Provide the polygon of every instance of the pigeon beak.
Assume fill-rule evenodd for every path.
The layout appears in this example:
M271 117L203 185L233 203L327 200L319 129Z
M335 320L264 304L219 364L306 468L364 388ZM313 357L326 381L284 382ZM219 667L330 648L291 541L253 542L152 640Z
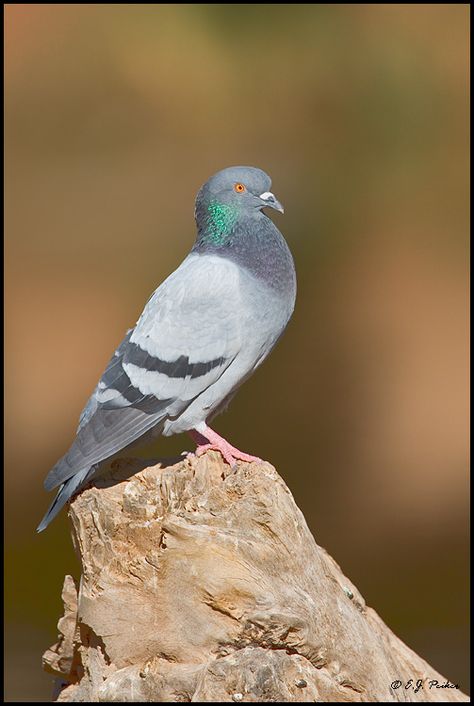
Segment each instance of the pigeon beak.
M269 192L263 192L259 197L262 202L263 200L263 207L270 207L284 214L284 209L282 205L276 198L273 193Z

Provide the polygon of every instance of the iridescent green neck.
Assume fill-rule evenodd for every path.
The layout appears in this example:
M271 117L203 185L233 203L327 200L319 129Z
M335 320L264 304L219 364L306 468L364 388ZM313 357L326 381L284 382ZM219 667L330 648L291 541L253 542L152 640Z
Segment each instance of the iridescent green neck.
M238 217L238 208L234 206L217 202L211 202L207 207L207 216L205 220L205 226L202 235L209 242L218 245L224 242L231 234Z

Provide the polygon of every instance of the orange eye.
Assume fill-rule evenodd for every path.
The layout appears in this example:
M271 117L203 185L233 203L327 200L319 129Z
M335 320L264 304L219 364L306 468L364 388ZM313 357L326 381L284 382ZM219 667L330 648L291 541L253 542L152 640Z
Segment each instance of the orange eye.
M234 186L234 190L239 193L242 193L246 191L246 187L241 183L236 183Z

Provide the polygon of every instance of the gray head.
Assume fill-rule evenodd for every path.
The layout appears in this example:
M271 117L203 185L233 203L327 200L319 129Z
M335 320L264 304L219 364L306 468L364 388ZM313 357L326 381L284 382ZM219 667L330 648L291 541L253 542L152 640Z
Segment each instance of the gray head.
M227 168L215 174L201 187L196 198L195 215L199 233L207 231L212 242L217 242L229 234L237 222L258 215L263 208L268 207L275 209L283 213L283 207L271 192L271 179L267 174L258 168L241 166Z

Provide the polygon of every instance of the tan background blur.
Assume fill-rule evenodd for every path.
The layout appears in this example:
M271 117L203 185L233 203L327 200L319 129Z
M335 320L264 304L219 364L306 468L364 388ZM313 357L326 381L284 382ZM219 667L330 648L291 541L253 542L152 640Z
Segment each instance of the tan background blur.
M63 574L79 574L64 512L42 536L33 532L51 499L42 489L42 479L73 439L80 410L125 330L135 323L149 294L185 257L194 239L193 204L196 190L214 171L233 164L257 165L271 174L275 193L285 206L285 216L274 215L295 256L299 285L296 312L279 346L258 373L242 389L215 427L235 444L273 462L288 483L314 534L393 630L443 674L467 690L468 366L468 5L6 5L6 606L7 700L50 700L50 679L41 672L41 652L55 640ZM164 440L142 454L170 456L192 446L186 435Z

